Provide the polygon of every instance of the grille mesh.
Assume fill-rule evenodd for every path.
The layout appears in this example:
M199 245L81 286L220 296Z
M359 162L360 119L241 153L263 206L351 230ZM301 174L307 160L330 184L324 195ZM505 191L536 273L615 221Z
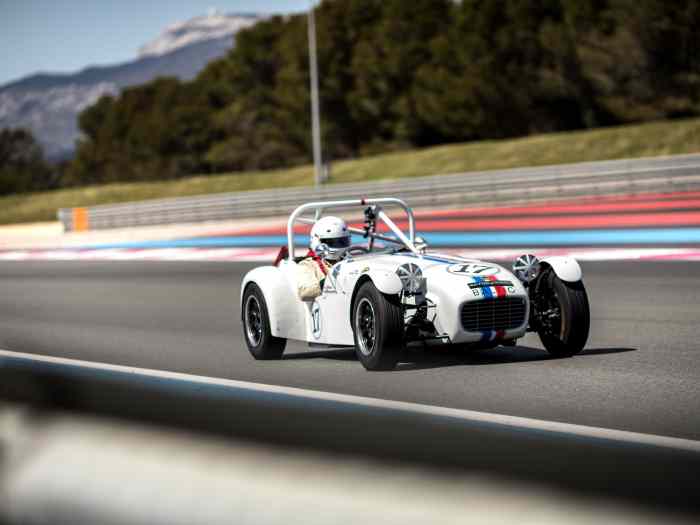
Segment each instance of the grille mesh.
M506 330L519 327L524 323L526 312L526 300L521 297L506 297L500 298L486 299L464 303L461 309L461 320L464 331L475 332L486 330Z

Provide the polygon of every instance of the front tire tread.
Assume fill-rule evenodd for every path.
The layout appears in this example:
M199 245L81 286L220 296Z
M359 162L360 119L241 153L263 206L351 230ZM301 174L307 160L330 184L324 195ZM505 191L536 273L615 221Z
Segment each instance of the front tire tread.
M365 368L370 371L392 370L396 367L402 352L404 344L404 327L403 310L397 298L382 294L370 280L361 285L353 304L353 330L355 341L355 349L357 357ZM369 298L375 313L376 337L375 347L371 354L366 355L361 352L354 321L358 306L362 298Z
M549 334L541 328L537 331L546 350L555 357L570 357L582 351L588 339L590 326L590 309L587 294L582 281L572 282L566 282L557 277L553 270L549 269L540 278L544 280L545 290L550 293L554 290L558 296L561 312L561 322L565 323L564 329L557 335ZM541 287L538 287L538 292L541 293Z

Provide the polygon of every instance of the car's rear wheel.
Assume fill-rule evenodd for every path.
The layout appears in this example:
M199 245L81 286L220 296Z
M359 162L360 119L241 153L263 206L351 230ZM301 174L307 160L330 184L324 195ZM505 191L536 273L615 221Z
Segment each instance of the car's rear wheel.
M242 302L242 320L245 338L248 349L255 359L262 360L280 359L286 346L286 339L272 336L271 332L269 315L264 296L257 284L249 283L245 290Z
M402 308L397 298L386 296L377 289L370 280L362 284L356 296L353 307L353 327L356 355L364 367L368 370L390 370L395 368L401 354L404 342L404 328Z
M552 269L547 269L538 279L535 285L533 301L535 327L542 342L547 351L556 357L570 357L580 352L584 347L588 338L590 323L590 315L588 298L582 281L568 282L561 280Z

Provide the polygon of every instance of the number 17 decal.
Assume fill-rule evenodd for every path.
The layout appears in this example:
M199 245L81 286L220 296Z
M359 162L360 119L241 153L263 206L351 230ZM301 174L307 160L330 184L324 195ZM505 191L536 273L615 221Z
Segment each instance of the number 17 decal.
M480 264L470 263L457 263L447 267L448 272L456 274L469 275L484 275L486 276L498 273L498 269L497 267Z

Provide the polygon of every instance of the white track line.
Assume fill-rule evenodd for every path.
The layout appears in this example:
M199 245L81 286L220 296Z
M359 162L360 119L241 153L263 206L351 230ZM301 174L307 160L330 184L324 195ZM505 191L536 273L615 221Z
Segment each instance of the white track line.
M480 422L541 431L560 433L589 438L609 440L638 445L648 445L700 453L700 441L604 428L483 412L382 399L289 387L218 378L88 361L0 350L0 367L3 366L1 357L24 359L30 361L93 369L149 377L154 377L194 383L246 389L261 392L353 404L374 408L378 408L455 418L467 422Z

